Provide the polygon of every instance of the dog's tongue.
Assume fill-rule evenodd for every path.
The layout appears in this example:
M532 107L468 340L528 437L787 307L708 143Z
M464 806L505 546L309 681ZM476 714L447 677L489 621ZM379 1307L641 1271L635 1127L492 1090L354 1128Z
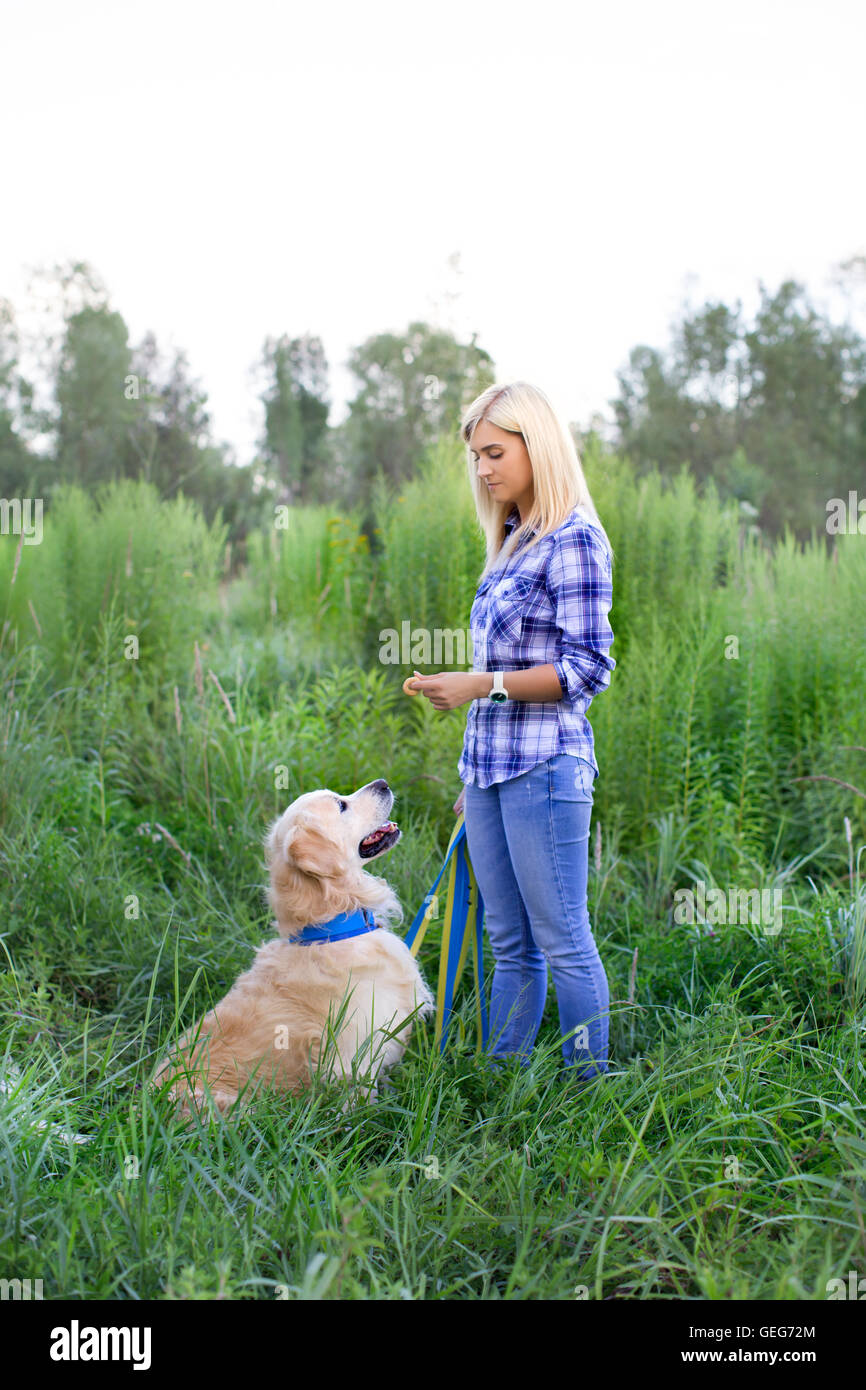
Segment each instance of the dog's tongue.
M385 835L391 831L396 830L398 826L393 822L389 821L364 838L361 843L365 845L371 845L376 843Z

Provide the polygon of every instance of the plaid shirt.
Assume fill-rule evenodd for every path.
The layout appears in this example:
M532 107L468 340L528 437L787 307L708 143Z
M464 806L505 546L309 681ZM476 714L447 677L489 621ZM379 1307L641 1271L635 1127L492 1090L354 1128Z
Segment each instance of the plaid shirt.
M577 506L557 530L526 551L525 544L510 559L505 569L488 574L479 586L469 618L475 671L510 671L553 663L563 692L562 700L530 702L513 698L500 705L486 697L471 701L458 770L462 781L484 788L519 775L558 753L574 753L591 763L598 777L592 729L585 715L594 695L607 687L616 662L607 654L614 637L607 617L612 601L611 559L603 534ZM519 522L516 508L506 522L506 536Z

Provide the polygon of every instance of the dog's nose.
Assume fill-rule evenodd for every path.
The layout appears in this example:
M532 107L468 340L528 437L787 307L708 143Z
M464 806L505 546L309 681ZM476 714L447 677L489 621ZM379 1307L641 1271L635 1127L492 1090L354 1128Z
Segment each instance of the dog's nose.
M386 792L390 792L390 787L385 779L377 779L370 784L371 788Z

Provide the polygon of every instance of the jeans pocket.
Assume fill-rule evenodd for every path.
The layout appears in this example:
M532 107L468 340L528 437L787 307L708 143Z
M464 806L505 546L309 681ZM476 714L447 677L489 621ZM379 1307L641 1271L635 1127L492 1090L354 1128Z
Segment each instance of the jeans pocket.
M573 754L560 754L550 759L550 792L553 799L575 801L593 801L595 773L592 765L586 760Z

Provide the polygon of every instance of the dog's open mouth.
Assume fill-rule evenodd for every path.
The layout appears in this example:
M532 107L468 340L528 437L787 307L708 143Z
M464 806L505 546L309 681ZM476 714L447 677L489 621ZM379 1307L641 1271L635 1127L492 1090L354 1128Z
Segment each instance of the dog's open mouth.
M361 858L373 857L391 848L400 837L399 827L392 821L387 821L361 840L358 847L358 851Z

